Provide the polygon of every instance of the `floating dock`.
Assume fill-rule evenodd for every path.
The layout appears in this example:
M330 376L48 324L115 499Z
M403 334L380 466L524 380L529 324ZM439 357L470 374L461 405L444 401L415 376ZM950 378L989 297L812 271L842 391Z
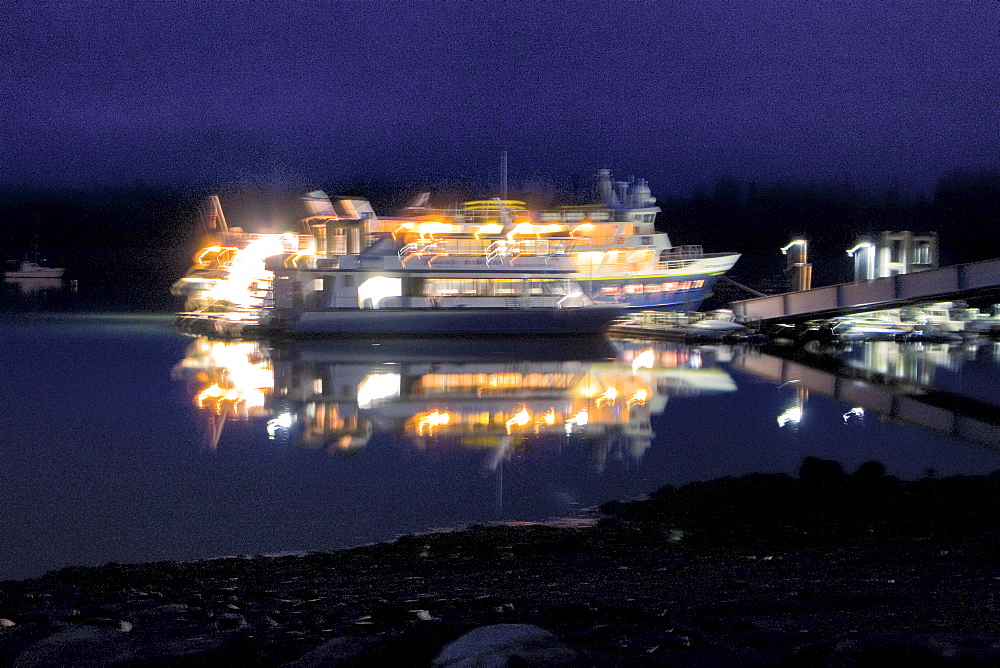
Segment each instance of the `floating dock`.
M753 332L745 326L732 320L731 313L723 311L682 313L676 312L643 311L630 314L629 318L613 322L606 332L612 336L631 337L693 344L704 343L753 343L766 338Z

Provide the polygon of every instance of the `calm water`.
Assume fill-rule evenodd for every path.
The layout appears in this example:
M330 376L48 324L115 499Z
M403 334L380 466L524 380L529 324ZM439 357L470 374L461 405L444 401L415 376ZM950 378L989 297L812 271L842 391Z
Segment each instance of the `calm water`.
M67 565L325 549L386 539L404 533L477 522L579 516L582 509L615 498L639 496L660 486L756 471L793 473L807 454L837 459L848 469L877 458L901 478L1000 470L1000 431L983 415L981 402L996 402L997 346L908 346L868 344L843 353L844 362L908 380L891 394L880 387L740 349L629 341L391 341L313 342L274 346L263 343L223 343L180 336L168 316L43 313L7 313L0 321L0 373L5 421L1 442L0 578L21 578ZM948 395L930 407L913 391L917 383L972 397L973 416Z

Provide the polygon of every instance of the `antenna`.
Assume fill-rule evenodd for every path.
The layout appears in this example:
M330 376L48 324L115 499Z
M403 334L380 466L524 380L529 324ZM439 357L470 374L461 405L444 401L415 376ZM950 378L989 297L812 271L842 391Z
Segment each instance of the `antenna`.
M507 209L507 193L508 189L507 168L507 150L501 151L501 194L499 202L499 207L500 219L503 225L507 225L509 221L509 215Z
M508 182L507 179L507 159L508 155L506 150L501 152L501 200L506 203L507 197Z

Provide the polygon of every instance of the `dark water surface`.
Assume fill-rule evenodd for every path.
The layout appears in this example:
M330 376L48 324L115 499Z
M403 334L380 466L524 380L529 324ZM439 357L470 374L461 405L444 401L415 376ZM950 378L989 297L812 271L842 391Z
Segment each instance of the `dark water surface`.
M842 354L844 361L908 379L903 398L880 388L746 350L633 341L374 341L229 344L181 336L166 315L55 314L25 311L0 318L0 379L4 424L0 447L0 578L24 578L63 566L336 548L390 538L398 534L486 521L580 517L582 509L610 499L642 495L662 486L756 471L793 473L808 454L839 460L848 470L876 458L899 477L985 473L1000 468L999 439L987 419L913 401L914 382L975 398L974 409L996 399L997 345L909 346L865 344Z

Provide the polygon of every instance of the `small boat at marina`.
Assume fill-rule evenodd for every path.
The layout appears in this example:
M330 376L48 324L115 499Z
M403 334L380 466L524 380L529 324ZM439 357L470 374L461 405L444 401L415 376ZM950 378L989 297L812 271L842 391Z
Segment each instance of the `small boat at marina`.
M62 277L65 271L64 268L45 267L36 262L27 260L21 262L17 270L9 271L4 272L4 277L10 279L57 279Z

